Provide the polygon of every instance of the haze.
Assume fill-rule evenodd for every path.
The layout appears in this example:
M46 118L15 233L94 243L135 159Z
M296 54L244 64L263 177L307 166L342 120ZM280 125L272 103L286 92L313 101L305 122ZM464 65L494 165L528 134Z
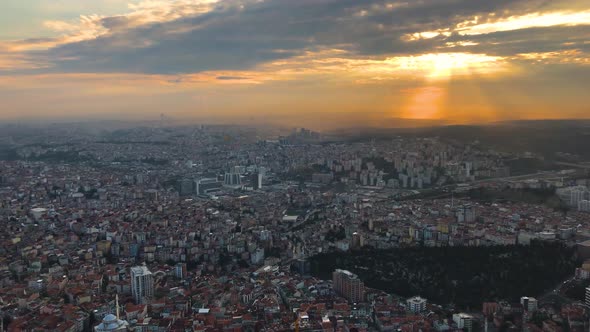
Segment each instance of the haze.
M99 0L2 0L0 8L0 120L156 119L163 113L173 118L235 123L273 123L324 128L351 126L392 126L399 119L423 120L427 123L480 123L518 119L590 118L588 91L590 84L590 1L499 0L425 0L421 1L285 0Z

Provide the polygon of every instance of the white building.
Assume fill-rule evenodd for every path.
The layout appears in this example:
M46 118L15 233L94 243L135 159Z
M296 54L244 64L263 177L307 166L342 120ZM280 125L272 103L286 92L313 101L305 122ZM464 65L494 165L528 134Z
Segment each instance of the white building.
M424 311L426 308L427 300L418 296L416 296L411 298L406 301L407 307L408 310L412 312L417 313Z
M582 200L578 202L578 210L581 211L586 212L590 212L590 200Z
M34 208L30 211L32 216L35 221L39 221L42 217L42 216L46 214L48 210L44 208Z
M224 178L224 185L232 187L237 187L241 186L241 175L238 173L225 173Z
M264 248L258 248L253 252L251 254L251 263L255 265L261 264L264 260L265 256L265 253Z
M473 322L473 317L470 315L463 313L459 313L457 314L453 314L453 320L459 329L464 329L468 331L468 332L472 332Z
M146 266L138 266L136 267L132 267L131 270L132 294L136 303L139 304L147 304L154 294L153 276Z
M202 178L204 179L195 180L194 182L197 195L203 195L220 190L223 184L216 179L218 178Z
M256 179L257 189L261 189L263 186L263 174L261 173L257 173L256 175Z
M523 307L523 309L529 312L533 312L537 310L538 304L538 303L536 299L532 297L521 297L520 300L520 302Z
M576 207L580 201L585 200L586 196L587 189L583 186L572 189L570 193L570 205Z
M120 319L118 295L116 297L116 311L117 315L109 314L104 317L101 323L94 328L94 332L120 332L129 330L129 322Z
M104 318L100 324L94 328L94 332L113 332L128 331L128 326L129 326L128 322L118 319L114 314L107 314Z
M474 207L470 205L463 205L457 209L456 214L457 222L461 222L459 223L466 222L473 222L475 221L477 216L475 207Z

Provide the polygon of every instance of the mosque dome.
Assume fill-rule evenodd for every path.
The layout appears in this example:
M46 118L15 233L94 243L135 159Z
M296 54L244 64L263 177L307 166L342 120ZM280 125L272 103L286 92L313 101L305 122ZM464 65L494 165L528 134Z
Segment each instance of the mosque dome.
M126 331L129 324L126 321L118 319L117 318L116 316L112 314L108 314L103 318L102 323L98 325L95 329L96 332L103 332L122 331Z

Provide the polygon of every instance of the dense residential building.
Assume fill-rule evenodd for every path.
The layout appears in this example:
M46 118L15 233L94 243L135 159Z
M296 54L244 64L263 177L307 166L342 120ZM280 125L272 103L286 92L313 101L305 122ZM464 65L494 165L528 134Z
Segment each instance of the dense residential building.
M473 316L463 313L459 313L457 314L453 314L453 320L457 326L457 328L466 330L468 332L472 332L473 330Z
M203 179L195 180L195 191L197 195L205 195L216 192L220 191L222 187L223 183L217 180L219 179L216 178L201 178Z
M365 289L364 284L358 277L358 276L349 271L345 270L338 269L333 272L333 284L334 290L345 298L350 302L356 303L357 302L364 302L364 297Z
M523 307L523 309L529 312L533 312L537 310L538 306L538 302L535 298L531 297L521 297L520 300L520 302Z
M233 330L242 329L293 330L298 317L301 330L372 330L458 330L451 311L421 298L410 300L369 287L373 281L347 271L332 271L332 281L319 279L312 259L319 254L358 254L365 250L394 250L406 248L483 247L512 244L533 245L541 241L560 242L577 248L578 257L590 257L590 214L571 207L567 213L545 205L498 199L492 204L469 197L470 191L541 190L587 187L590 183L579 173L546 172L528 177L510 177L504 161L518 156L479 148L477 144L451 144L435 138L401 138L371 142L321 142L304 133L281 141L269 135L264 140L242 128L188 127L174 128L145 128L116 132L124 137L114 141L74 128L52 134L52 139L14 136L12 160L0 161L0 267L0 312L12 319L5 319L9 331L80 331L128 328L137 331ZM573 305L562 307L562 312L549 312L546 297L539 296L536 316L530 296L526 305L517 303L522 294L512 294L506 303L487 303L484 322L497 329L513 324L515 328L537 323L547 312L547 327L567 321L572 332L587 320L587 312ZM244 180L244 184L223 186L227 170ZM580 281L590 276L586 263L575 272ZM122 301L121 313L113 318L118 294ZM47 162L65 156L73 158L68 162ZM481 326L477 315L473 315L474 326ZM569 204L570 190L561 201ZM421 198L434 191L435 199Z
M416 296L406 300L407 309L412 312L415 313L419 313L425 310L426 310L427 300L421 297L417 296Z

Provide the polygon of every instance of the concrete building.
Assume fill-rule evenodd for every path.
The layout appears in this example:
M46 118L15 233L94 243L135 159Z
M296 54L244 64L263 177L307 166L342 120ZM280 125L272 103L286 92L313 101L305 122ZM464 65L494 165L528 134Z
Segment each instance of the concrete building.
M453 320L459 329L463 329L469 332L473 332L473 317L470 315L463 313L459 313L457 314L453 314Z
M34 208L30 211L32 216L35 221L39 221L42 217L42 216L46 214L48 210L44 208Z
M131 268L131 280L132 294L137 305L138 304L147 304L154 294L153 275L146 266L137 266Z
M584 212L590 212L590 200L580 200L578 203L578 210Z
M179 192L181 196L185 196L190 195L193 193L193 182L189 179L183 179L179 181Z
M538 303L536 299L532 297L521 297L520 300L520 302L523 307L523 309L529 312L533 312L537 310L538 304Z
M213 192L219 191L222 187L223 184L216 179L218 178L204 178L195 181L195 191L197 195L206 195Z
M410 298L406 301L407 309L412 312L414 313L418 313L423 311L427 309L426 308L427 300L418 296L417 296Z
M252 175L252 185L255 191L256 190L261 189L262 187L263 176L262 173L258 172Z
M265 256L265 253L264 248L258 248L253 252L251 254L251 263L255 265L261 264L264 260Z
M336 293L342 296L351 302L355 303L364 301L364 283L359 279L357 275L349 271L345 270L338 269L333 272L333 287Z
M354 232L352 235L352 243L351 247L354 249L359 249L363 246L364 242L362 235L357 232Z
M579 202L585 200L586 196L587 190L585 187L581 186L579 187L573 188L570 193L570 205L576 207L577 207Z
M241 175L237 173L225 173L224 178L224 185L229 186L235 187L241 185Z
M187 276L187 264L185 263L180 263L182 262L175 264L175 276L180 279L186 278Z
M471 205L464 205L458 208L457 209L456 214L457 222L474 222L476 219L476 208Z

